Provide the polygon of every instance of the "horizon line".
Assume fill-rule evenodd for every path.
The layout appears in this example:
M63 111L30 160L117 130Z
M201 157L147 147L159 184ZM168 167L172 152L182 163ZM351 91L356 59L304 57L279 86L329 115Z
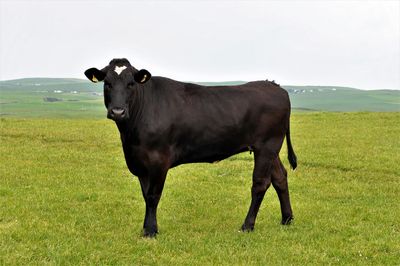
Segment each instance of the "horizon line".
M306 84L298 85L288 84L284 84L278 83L280 87L281 86L286 87L290 86L299 87L328 87L347 88L366 91L381 90L383 90L400 91L400 88L390 88L368 89L363 89L358 87L342 85L318 85ZM0 82L4 82L20 80L27 79L63 79L80 80L85 81L87 80L83 77L84 78L68 77L39 77L35 76L37 77L25 77L21 78L5 79L0 79ZM178 81L192 83L233 83L231 82L245 83L253 81L257 81L255 80L234 80L212 81L190 81L176 80Z

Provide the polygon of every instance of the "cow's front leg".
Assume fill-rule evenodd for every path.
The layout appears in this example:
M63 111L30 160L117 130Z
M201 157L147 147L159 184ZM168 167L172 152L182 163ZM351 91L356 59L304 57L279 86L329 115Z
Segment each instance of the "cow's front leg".
M139 178L142 190L143 196L145 200L146 206L144 223L143 228L143 233L145 237L154 237L158 233L157 218L157 207L162 194L163 187L165 182L167 171L168 170L163 168L165 167L155 166L149 169L147 177L141 177Z

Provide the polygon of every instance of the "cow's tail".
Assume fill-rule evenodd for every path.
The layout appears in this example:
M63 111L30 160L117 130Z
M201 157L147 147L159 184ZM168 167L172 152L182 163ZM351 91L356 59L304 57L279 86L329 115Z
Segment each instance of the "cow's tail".
M297 158L295 154L291 143L290 134L290 124L288 120L288 126L286 134L286 138L288 154L288 159L291 166L293 170L296 169L297 165Z

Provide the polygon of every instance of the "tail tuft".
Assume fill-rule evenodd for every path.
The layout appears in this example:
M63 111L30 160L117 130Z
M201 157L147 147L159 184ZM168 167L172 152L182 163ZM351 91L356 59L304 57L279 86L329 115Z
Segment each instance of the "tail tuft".
M288 159L291 166L293 170L295 170L297 166L297 158L294 152L291 142L290 136L290 132L289 125L286 134L286 138L288 153Z
M288 155L288 159L293 170L295 170L297 167L297 159L295 154L293 153L289 153Z

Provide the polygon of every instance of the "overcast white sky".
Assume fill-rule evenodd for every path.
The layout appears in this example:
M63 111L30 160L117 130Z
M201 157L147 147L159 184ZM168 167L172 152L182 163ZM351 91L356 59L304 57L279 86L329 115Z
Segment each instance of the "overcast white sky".
M350 86L362 89L400 89L400 1L185 1L10 1L0 0L0 80L28 77L69 77L84 78L83 71L90 67L102 68L113 58L125 57L137 68L147 68L152 74L187 81L213 81L273 79L284 85L331 85Z

